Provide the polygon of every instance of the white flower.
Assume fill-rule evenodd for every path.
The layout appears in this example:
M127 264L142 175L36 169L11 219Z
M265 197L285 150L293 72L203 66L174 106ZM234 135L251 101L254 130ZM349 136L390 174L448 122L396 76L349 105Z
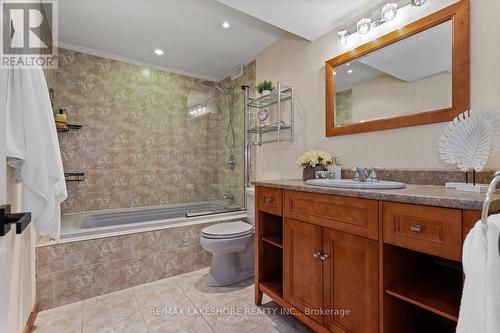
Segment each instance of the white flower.
M327 166L335 163L335 158L328 153L323 151L312 150L303 154L298 160L298 163L300 167L304 168L308 167Z

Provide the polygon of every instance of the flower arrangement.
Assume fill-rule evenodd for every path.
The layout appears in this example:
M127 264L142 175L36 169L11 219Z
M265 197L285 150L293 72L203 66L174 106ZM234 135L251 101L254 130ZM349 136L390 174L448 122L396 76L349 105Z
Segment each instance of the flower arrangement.
M325 168L330 165L335 164L336 160L334 156L333 158L328 152L312 150L303 154L298 160L299 166L304 169L309 167L312 168L321 167Z

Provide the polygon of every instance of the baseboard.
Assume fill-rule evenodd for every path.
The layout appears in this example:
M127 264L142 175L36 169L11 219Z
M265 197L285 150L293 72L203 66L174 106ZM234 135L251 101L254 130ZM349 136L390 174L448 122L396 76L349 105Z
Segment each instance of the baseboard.
M34 304L31 312L27 322L24 328L23 333L30 333L32 330L33 329L36 318L39 311L38 308L38 302L34 302L36 303Z

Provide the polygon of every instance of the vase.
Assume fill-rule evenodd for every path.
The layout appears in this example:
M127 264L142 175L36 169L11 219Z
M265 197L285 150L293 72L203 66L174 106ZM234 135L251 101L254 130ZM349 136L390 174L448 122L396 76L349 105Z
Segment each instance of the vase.
M315 167L307 167L303 169L303 180L305 181L311 179L315 179L315 173L318 171L325 171L325 168L322 166L319 166Z
M261 96L266 96L271 94L271 91L269 90L263 90L261 94Z

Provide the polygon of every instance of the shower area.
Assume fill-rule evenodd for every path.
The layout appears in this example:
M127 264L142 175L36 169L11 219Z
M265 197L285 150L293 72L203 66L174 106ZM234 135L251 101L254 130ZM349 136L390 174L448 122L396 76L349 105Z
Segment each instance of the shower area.
M46 74L53 101L54 112L61 110L67 115L68 124L78 125L58 134L65 172L81 175L67 182L68 198L63 205L63 238L89 234L90 229L104 229L125 224L135 225L163 220L194 218L220 213L239 211L245 208L244 114L242 85L255 86L255 62L246 65L238 78L227 78L218 82L204 80L68 50L59 49L59 68Z

